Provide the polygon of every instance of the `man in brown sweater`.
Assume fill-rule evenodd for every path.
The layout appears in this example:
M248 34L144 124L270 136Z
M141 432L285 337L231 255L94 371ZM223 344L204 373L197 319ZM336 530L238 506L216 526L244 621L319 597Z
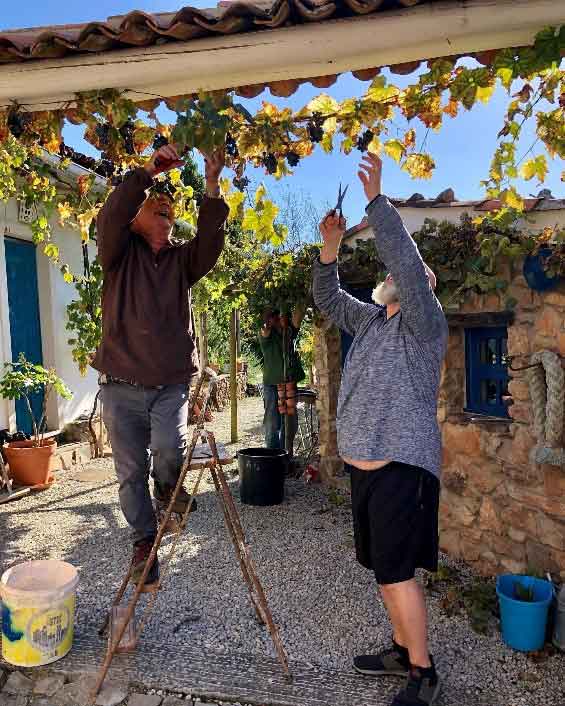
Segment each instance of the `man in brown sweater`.
M229 210L219 193L219 177L224 164L223 151L205 158L206 195L200 207L196 237L189 242L172 240L174 215L172 199L165 194L152 191L155 175L182 165L174 146L168 145L157 150L145 166L135 170L114 190L99 213L97 225L98 251L104 275L102 303L102 341L91 365L100 372L101 394L105 422L111 442L118 481L120 502L124 516L134 532L133 580L138 582L155 537L157 526L148 484L150 470L154 478L154 496L158 505L167 506L175 486L187 448L188 401L190 381L199 370L191 307L191 287L211 270L217 261L224 244L224 223ZM175 512L185 512L190 497L184 490L177 498ZM155 561L147 580L150 584L158 580L158 565Z

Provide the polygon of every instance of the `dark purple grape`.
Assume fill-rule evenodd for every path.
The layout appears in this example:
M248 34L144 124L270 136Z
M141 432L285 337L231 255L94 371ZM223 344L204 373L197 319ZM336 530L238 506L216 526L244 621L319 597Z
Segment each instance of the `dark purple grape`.
M109 160L103 159L97 164L96 168L96 172L102 176L106 178L112 177L115 171L115 167L114 163Z
M15 110L9 113L7 123L9 129L12 135L17 139L24 133L26 126L31 122L31 116L27 114L15 111Z
M168 139L163 135L159 133L157 133L155 137L153 142L152 147L153 150L157 150L164 146L168 145L169 143Z
M277 159L275 155L271 153L268 154L263 157L263 164L265 168L269 174L274 174L277 169Z
M107 147L109 143L110 125L107 123L103 123L97 125L95 129L95 133L98 139L101 150Z
M295 167L299 164L300 160L300 154L299 156L296 152L290 151L292 152L287 153L286 157L289 165L291 167Z
M120 127L119 132L123 140L126 153L130 155L135 154L135 149L133 137L134 125L133 120L129 120Z
M233 179L233 183L234 187L240 191L244 191L245 189L249 184L249 179L244 176L240 177L240 178L236 177Z
M308 132L310 140L315 143L318 143L322 141L324 133L322 126L314 122L310 122L308 125Z
M374 133L371 130L367 129L362 135L358 137L356 145L357 149L362 152L365 152L370 144L374 137Z
M229 132L226 136L226 154L233 158L237 158L239 155L237 144L235 140Z

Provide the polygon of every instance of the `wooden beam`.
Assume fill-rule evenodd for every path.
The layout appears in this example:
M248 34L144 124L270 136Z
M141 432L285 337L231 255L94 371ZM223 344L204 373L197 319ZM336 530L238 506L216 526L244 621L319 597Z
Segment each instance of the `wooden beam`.
M498 312L446 313L446 316L449 327L456 328L472 328L487 327L506 326L511 325L514 321L514 312L510 310L497 311Z
M129 89L131 98L140 101L156 96L173 96L205 90L215 90L288 79L304 79L455 54L462 54L532 43L537 32L549 25L559 25L565 22L565 3L552 0L445 0L412 7L356 17L254 32L93 54L74 55L54 60L32 60L0 66L0 107L5 107L15 100L32 110L53 109L72 101L76 92L108 88Z

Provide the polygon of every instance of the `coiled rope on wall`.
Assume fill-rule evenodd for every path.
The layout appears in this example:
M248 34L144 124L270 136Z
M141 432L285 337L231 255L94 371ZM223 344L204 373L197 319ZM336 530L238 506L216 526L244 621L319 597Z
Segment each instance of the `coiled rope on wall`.
M549 350L541 350L534 353L531 357L532 368L528 369L528 376L534 423L534 433L537 439L538 443L532 454L532 460L537 463L547 463L557 465L565 465L565 453L562 447L564 426L565 382L565 375L559 355Z

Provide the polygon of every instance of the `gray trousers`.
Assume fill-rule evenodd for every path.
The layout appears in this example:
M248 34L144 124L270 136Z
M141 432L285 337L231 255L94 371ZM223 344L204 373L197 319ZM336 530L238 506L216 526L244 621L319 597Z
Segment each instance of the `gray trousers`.
M110 439L119 487L119 499L124 516L132 529L134 541L154 537L157 531L156 520L149 489L148 480L150 471L158 485L172 488L176 485L187 450L189 386L184 384L164 386L160 389L112 383L100 385L104 420Z

